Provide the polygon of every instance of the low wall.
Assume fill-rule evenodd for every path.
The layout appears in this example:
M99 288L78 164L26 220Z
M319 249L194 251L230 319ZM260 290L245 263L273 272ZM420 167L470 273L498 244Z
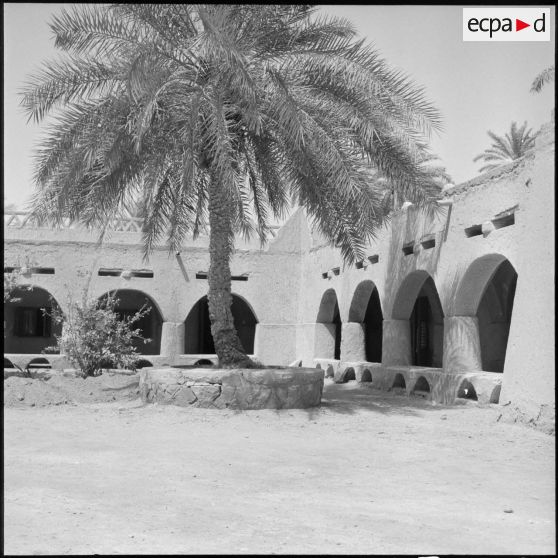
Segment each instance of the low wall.
M305 408L320 405L324 380L324 371L315 369L298 367L293 368L240 369L176 368L147 368L140 371L140 394L143 401L189 407L198 407L224 409L262 409Z

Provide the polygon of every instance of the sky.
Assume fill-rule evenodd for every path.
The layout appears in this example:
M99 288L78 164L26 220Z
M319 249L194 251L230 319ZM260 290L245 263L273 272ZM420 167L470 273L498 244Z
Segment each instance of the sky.
M427 97L443 115L444 131L431 137L431 146L452 178L453 183L458 184L477 176L480 163L473 163L473 158L491 145L487 130L502 134L509 130L512 121L525 122L535 131L551 119L551 112L554 107L554 84L548 85L537 95L528 92L535 76L555 62L554 18L556 13L552 6L551 42L462 42L462 6L410 6L324 5L319 8L320 14L347 18L360 36L365 38L377 48L389 64L403 71L425 89ZM40 67L42 62L57 56L48 24L52 16L71 4L19 3L4 3L4 203L23 207L32 193L32 152L40 134L40 126L28 123L19 106L18 91L28 75Z

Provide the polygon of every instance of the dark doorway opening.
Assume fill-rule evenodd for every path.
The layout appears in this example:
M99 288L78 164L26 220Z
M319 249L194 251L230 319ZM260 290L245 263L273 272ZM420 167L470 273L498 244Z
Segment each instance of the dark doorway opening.
M367 362L381 362L382 358L382 330L383 318L378 291L376 287L371 294L369 299L364 318L365 332L365 354Z
M332 322L335 326L335 331L334 354L334 359L340 360L341 350L341 340L342 328L339 307L336 299L333 318Z
M5 325L4 338L4 353L33 354L41 353L46 349L57 345L55 335L61 335L62 329L61 325L52 320L53 309L60 310L58 303L46 290L36 286L30 288L23 286L15 288L11 295L13 300L4 305L4 320Z
M203 296L192 308L185 321L185 354L215 354L214 342L212 337L207 296ZM253 354L256 325L258 322L253 312L248 304L240 297L233 294L233 299L231 309L235 327L244 350L249 354Z
M428 277L418 294L410 319L411 335L412 364L417 366L432 367L442 367L443 335L443 313L440 301L432 278Z
M517 280L517 273L509 261L505 260L498 267L487 285L478 307L477 313L481 350L482 367L484 371L503 372L507 347Z
M116 300L115 311L120 319L126 319L131 317L144 307L150 310L143 317L131 324L131 328L135 330L139 328L141 336L145 339L151 340L146 343L140 339L134 339L133 344L138 353L144 355L158 355L160 351L161 334L163 319L158 309L152 299L147 295L141 291L130 289L120 289L110 292ZM100 296L99 300L106 299L107 294Z

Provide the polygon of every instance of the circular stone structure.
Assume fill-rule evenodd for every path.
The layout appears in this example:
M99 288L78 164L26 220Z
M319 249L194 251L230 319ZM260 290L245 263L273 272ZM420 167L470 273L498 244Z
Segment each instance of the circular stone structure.
M258 409L307 408L320 405L324 382L324 371L311 368L288 368L274 367L255 369L212 369L195 367L186 369L166 367L144 369L140 370L140 392L142 401L188 407L253 410Z

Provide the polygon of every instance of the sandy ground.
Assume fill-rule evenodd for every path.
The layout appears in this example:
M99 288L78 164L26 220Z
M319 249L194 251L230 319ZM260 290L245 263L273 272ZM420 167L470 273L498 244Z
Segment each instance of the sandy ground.
M427 554L555 554L555 438L536 430L498 420L501 410L498 406L481 407L475 403L451 407L434 406L426 401L382 392L351 382L339 386L326 381L322 407L310 410L252 411L238 412L144 405L137 397L137 376L105 375L95 379L82 380L54 377L48 381L13 378L4 381L4 553L9 554L112 554L182 553L373 554L400 553Z

